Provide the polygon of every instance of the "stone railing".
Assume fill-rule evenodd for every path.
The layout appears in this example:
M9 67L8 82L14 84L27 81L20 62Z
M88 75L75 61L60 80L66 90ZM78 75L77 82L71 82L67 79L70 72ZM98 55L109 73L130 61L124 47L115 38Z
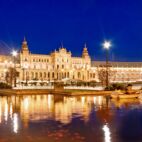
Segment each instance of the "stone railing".
M86 87L82 86L65 86L64 89L69 89L73 90L71 89L76 90L104 90L104 87L100 86L93 87L85 86ZM18 87L13 87L13 89L54 89L54 86L16 86Z

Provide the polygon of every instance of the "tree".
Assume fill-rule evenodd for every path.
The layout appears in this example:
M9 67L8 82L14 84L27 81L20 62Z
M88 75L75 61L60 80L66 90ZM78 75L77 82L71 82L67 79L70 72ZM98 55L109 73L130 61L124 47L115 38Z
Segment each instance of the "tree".
M18 72L16 71L17 70L11 67L7 69L9 70L6 72L6 74L5 79L8 84L12 86L13 83L15 78L18 77Z
M102 86L106 86L106 77L108 73L108 83L109 83L113 80L115 80L115 77L116 71L112 69L112 67L110 64L106 69L106 66L105 65L101 65L97 67L97 72L99 81L101 82Z

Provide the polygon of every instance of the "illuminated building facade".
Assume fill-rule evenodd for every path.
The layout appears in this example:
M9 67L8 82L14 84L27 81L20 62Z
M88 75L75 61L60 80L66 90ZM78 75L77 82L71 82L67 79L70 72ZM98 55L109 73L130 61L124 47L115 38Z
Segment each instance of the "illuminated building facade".
M17 79L16 79L18 84L19 83L23 81L31 82L29 81L36 80L46 82L50 81L52 82L56 80L58 81L69 80L90 81L95 81L99 82L98 71L98 67L101 65L105 64L105 62L99 61L91 61L87 48L85 44L82 53L82 57L73 57L71 52L69 52L62 46L57 52L56 50L50 54L49 55L37 54L32 54L29 49L28 46L26 39L24 39L21 49L17 57L16 62L16 69L18 73ZM110 62L111 66L111 70L115 71L115 75L112 76L111 79L112 82L129 82L142 81L142 63L140 62ZM0 55L0 79L1 81L5 81L6 73L8 71L9 67L14 67L13 59L12 56L10 56Z

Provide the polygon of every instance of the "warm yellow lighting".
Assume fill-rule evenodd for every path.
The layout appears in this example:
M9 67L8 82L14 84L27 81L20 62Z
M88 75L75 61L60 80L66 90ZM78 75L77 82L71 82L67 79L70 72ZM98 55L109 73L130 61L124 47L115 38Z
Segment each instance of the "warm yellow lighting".
M81 97L82 106L83 104L84 106L85 101L85 97Z
M48 107L51 108L52 100L52 95L48 95Z
M93 99L95 106L96 104L96 97L94 97Z
M5 121L7 121L8 117L8 106L7 102L5 102L5 106L4 117Z
M98 103L101 107L102 101L102 96L98 96Z
M3 62L6 64L9 62L6 60Z
M8 70L6 69L4 69L5 74Z
M23 67L24 69L28 69L29 68L29 64L24 64Z
M17 133L18 131L18 116L15 112L13 115L13 129L14 133Z
M2 121L2 108L1 99L0 102L0 124Z
M27 110L28 110L29 105L29 101L28 98L25 98L23 102L24 104L24 109Z
M103 46L105 49L108 49L112 46L110 41L104 41Z
M10 103L10 110L9 115L10 113L10 118L12 119L13 108L12 107L12 103Z

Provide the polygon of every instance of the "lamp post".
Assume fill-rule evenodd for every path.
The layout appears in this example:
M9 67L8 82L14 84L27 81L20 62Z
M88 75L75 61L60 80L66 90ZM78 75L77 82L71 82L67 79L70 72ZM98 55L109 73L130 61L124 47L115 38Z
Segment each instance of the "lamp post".
M13 58L14 66L14 75L13 73L14 77L14 87L16 87L16 58L18 54L16 50L13 50L11 54L12 54Z
M29 64L24 64L22 68L23 72L23 84L25 80L26 85L28 82L27 83L28 80L28 76L29 78L27 71L29 68Z
M110 41L104 41L103 46L103 47L106 51L106 86L110 85L109 84L108 72L108 68L109 56L109 48L112 46Z
M23 74L22 77L23 75L22 81L23 79L22 87L24 85L25 75L25 68L23 66L22 71L23 69Z

